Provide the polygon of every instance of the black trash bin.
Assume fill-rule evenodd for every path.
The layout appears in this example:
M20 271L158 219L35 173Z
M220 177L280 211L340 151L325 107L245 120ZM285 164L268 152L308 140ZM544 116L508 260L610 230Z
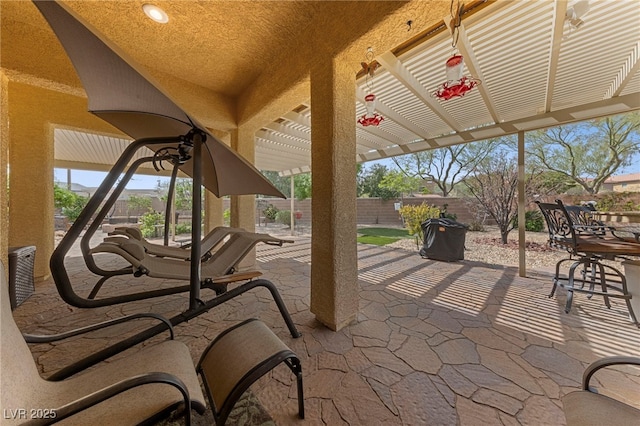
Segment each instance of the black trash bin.
M429 219L421 224L424 237L423 246L419 253L422 257L436 260L449 261L464 260L464 254L465 238L468 226L450 219L442 218L436 219Z
M34 278L35 246L25 246L23 247L10 247L8 254L8 266L9 292L11 309L13 310L34 293Z

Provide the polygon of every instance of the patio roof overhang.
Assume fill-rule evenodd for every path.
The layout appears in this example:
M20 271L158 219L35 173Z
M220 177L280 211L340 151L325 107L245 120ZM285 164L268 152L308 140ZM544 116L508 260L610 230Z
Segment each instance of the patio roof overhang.
M469 1L459 29L457 48L465 59L464 74L476 76L482 83L464 97L443 101L432 97L432 91L445 80L445 62L452 52L450 30L445 22L447 17L417 35L407 30L407 41L389 51L375 52L380 67L373 78L373 90L377 97L377 111L386 118L379 127L356 125L357 151L355 161L362 162L573 122L640 109L640 3L636 0L590 0L590 11L583 17L584 24L578 29L572 29L565 18L567 10L576 2L560 0L502 1ZM275 121L263 123L255 136L255 162L258 169L278 171L284 176L311 171L311 99L300 98L291 102L299 106L280 115ZM56 134L55 166L59 167L104 170L114 163L114 155L127 143L126 139L63 129ZM358 117L365 112L364 98L368 93L365 77L357 79L355 110ZM81 2L70 2L97 24L98 14L107 12L102 19L111 23L111 10L85 7ZM323 11L322 2L295 2L297 8L308 8L312 11L301 15L308 19ZM3 42L3 51L10 64L13 48ZM202 97L212 95L214 88L198 86ZM164 40L168 51L176 51L175 40ZM225 2L210 1L207 6L216 10ZM245 28L246 34L236 36L250 39L256 34ZM3 11L11 19L13 11L3 5ZM141 60L149 61L149 52L140 54ZM73 86L74 82L68 78L61 83ZM265 14L268 8L252 4ZM123 8L133 10L134 4L125 4ZM288 9L278 2L278 11ZM156 173L151 167L140 171ZM278 41L294 43L295 38ZM183 13L194 13L185 7ZM267 14L267 19L278 18ZM264 61L261 55L255 60ZM142 36L131 33L133 38Z
M465 61L464 75L473 75L482 83L463 97L444 101L434 98L431 94L445 79L445 61L451 54L451 33L444 20L429 33L389 52L380 53L375 59L381 64L373 79L378 111L385 118L379 127L356 125L357 145L357 161L362 162L548 127L640 109L640 1L592 1L581 29L572 29L565 19L567 8L576 2L558 1L499 1L471 11L462 18L457 46ZM306 103L262 128L256 136L256 163L259 168L279 171L283 176L310 171L312 105ZM357 117L365 113L364 97L368 94L366 81L363 77L358 80L356 110Z

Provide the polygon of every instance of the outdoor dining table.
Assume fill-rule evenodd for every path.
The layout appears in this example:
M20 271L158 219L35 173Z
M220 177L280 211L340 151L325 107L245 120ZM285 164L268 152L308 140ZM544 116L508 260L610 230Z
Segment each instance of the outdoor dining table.
M637 242L640 243L640 212L636 211L606 212L597 212L592 212L592 218L610 224L614 229L613 234L620 239L622 233L632 234ZM628 291L632 296L630 302L634 312L640 312L640 260L629 260L622 261L625 273Z
M596 211L591 213L593 218L602 222L610 223L614 229L614 233L618 231L622 233L632 234L637 242L640 242L640 211L603 212ZM619 237L621 235L615 235Z

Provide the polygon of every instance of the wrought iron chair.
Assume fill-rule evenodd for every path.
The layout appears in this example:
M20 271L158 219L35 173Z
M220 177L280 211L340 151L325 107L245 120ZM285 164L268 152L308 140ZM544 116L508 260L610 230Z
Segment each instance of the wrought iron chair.
M573 219L576 215L572 215L559 199L554 203L537 203L545 219L549 234L549 243L552 247L565 250L569 253L569 257L557 262L553 279L553 287L548 297L553 297L558 285L567 289L567 298L565 312L570 313L574 292L588 293L589 299L593 294L603 296L606 307L611 308L609 298L621 298L625 300L632 322L638 323L630 302L632 296L628 291L625 275L617 268L601 261L606 260L625 259L629 256L640 256L640 244L618 239L606 235L607 227L599 224L575 224ZM568 261L570 264L567 276L561 276L560 269ZM579 267L582 273L576 276L576 271ZM596 290L595 286L599 286L602 290Z

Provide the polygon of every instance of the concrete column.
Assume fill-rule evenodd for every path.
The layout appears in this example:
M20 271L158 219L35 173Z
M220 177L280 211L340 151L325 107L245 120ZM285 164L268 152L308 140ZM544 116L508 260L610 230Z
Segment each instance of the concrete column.
M255 195L239 195L237 196L231 196L231 226L244 228L248 231L255 231ZM241 128L231 131L231 147L248 161L253 164L255 161L255 147L254 136L255 132Z
M10 83L9 121L9 162L10 166L9 189L9 229L8 242L10 246L36 246L34 276L36 281L42 281L50 276L48 261L54 247L53 165L54 159L54 135L53 128L42 111L31 110L29 114L23 114L22 103L16 99L27 92L13 90L14 85Z
M231 215L231 221L230 225L233 227L239 227L251 232L255 231L255 195L236 195L231 197L230 207ZM231 147L252 164L255 162L255 152L254 131L250 131L245 128L239 128L231 131ZM239 265L241 269L250 269L256 265L255 248Z
M223 199L217 197L209 191L205 191L204 198L204 223L203 234L205 235L216 227L224 225Z
M317 319L331 329L336 331L355 321L358 308L358 287L356 229L356 189L355 78L353 67L335 60L327 59L314 65L311 71L312 142L312 222L311 311Z
M0 206L8 206L7 178L8 179L7 173L8 155L9 137L8 133L9 125L8 102L8 80L2 71L0 71ZM8 210L5 208L0 208L0 262L2 262L5 268L5 274L8 273L8 235L9 223Z
M87 100L83 97L10 81L8 85L8 96L3 95L3 104L8 99L8 115L10 125L7 132L3 127L2 137L3 143L8 143L8 162L10 166L9 185L9 206L8 229L2 224L2 240L8 240L8 246L25 246L32 245L36 247L34 274L36 281L45 280L49 275L49 259L54 247L54 204L53 200L54 134L54 125L71 128L88 129L111 134L118 134L117 130L100 119L87 112ZM2 163L3 173L6 173L7 161L3 158ZM6 111L1 114L4 123Z
M206 234L216 227L224 225L224 214L223 199L217 197L212 193L205 190L204 199L204 221L203 234ZM218 131L211 129L211 133L227 145L230 145L230 135L228 132Z

